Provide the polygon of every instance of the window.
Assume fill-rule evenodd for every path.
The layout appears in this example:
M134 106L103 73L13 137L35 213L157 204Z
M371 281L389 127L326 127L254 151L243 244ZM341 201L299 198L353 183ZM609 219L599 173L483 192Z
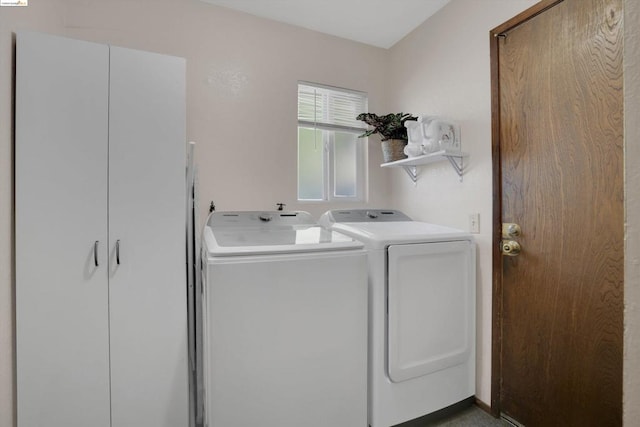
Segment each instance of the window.
M366 93L303 82L298 85L298 200L307 201L355 201L364 199L366 160L366 141L358 138L366 129L366 124L356 120L356 115L367 111L367 97Z

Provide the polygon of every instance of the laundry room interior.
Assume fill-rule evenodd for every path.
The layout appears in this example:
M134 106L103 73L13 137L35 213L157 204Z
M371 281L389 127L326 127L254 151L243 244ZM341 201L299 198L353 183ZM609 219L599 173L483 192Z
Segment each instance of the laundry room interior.
M386 28L395 26L392 16L368 27L368 34L330 35L333 24L311 29L314 20L286 21L296 14L304 15L303 6L277 0L249 2L194 0L31 0L20 6L18 0L0 0L0 215L0 427L22 427L18 398L20 355L18 350L16 293L20 284L15 270L22 250L30 268L57 251L57 243L45 235L36 247L17 248L19 220L15 209L20 190L16 181L17 148L16 110L19 51L15 47L21 33L39 33L185 59L184 151L186 160L190 141L195 177L195 205L193 233L198 244L211 212L264 212L266 216L253 217L257 222L290 225L289 219L276 217L281 212L308 212L311 219L301 225L311 225L329 212L399 212L408 219L462 231L458 240L474 242L473 257L473 303L466 313L474 313L473 390L470 403L497 418L495 387L500 386L492 372L497 365L495 304L497 253L496 170L500 160L496 155L495 88L491 46L499 36L490 32L535 6L542 12L556 3L549 0L392 0L402 15L415 15L412 26L385 39ZM356 139L362 159L356 196L341 198L334 195L333 180L324 175L323 194L315 201L299 197L299 87L302 83L365 95L367 112L382 114L403 112L422 120L433 117L454 124L462 156L414 166L385 167L380 134ZM623 241L618 241L621 281L615 295L623 299L624 324L619 331L622 353L620 425L636 426L640 417L640 121L640 26L640 3L635 0L601 0L602 4L616 3L624 24L618 41L625 47L621 62L625 80L620 94L623 105L622 143ZM329 22L366 19L367 13L343 15L339 9L323 18ZM143 152L139 169L141 176L163 154ZM288 7L291 13L280 13L284 18L265 18L259 14ZM351 9L375 9L375 2L352 2ZM50 205L42 203L36 217L45 223ZM146 215L153 218L163 206L146 205ZM423 8L412 9L418 3L434 3L426 16ZM237 10L254 3L257 12ZM233 427L212 423L208 427ZM548 230L556 224L544 223ZM106 425L116 425L114 417Z

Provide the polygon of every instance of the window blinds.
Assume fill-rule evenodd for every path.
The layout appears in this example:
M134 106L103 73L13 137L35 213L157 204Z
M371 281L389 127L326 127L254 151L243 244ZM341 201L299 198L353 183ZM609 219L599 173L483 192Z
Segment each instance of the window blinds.
M366 129L366 124L356 119L357 115L367 111L367 93L344 89L333 88L326 86L300 82L298 86L298 119L299 125L328 130L343 130L361 132Z

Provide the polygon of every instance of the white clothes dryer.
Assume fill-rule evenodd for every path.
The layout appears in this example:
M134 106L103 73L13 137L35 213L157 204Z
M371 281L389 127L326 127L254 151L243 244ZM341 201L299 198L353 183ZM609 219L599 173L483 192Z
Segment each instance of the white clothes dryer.
M418 418L471 398L475 393L475 283L476 249L472 236L460 230L411 220L407 215L395 210L331 210L322 215L319 223L364 242L368 251L369 269L369 379L368 422L371 427L387 427Z
M271 212L215 212L210 215L203 232L203 295L205 423L209 427L301 427L367 427L367 260L363 245L351 237L319 227L308 212Z

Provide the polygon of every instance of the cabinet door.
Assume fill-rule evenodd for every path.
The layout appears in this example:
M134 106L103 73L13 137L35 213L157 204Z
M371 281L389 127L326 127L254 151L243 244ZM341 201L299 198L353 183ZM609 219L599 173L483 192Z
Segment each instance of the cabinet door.
M16 94L16 318L18 426L22 427L61 426L70 427L109 426L109 366L107 258L107 143L108 121L108 46L33 33L21 33L17 35ZM94 242L98 248L97 267L94 258Z
M110 293L112 404L113 426L164 427L186 426L188 422L186 279L185 158L185 63L183 59L111 46L110 56L109 197ZM117 246L119 246L119 265L117 258Z

